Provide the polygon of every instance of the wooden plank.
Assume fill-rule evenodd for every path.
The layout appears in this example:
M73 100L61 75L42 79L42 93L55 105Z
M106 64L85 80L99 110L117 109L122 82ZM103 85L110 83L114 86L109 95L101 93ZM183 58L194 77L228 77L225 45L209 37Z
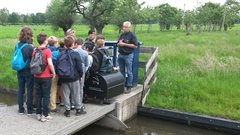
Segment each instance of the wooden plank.
M149 60L146 65L145 71L147 72L152 64L157 58L158 54L158 49L157 47L153 54Z
M144 106L148 96L150 92L150 88L147 92L147 94L146 92L144 96L143 94L142 102L142 106Z
M157 69L157 63L156 63L152 70L145 80L144 83L143 87L144 85L144 87L148 85L154 74L156 73Z
M155 50L157 48L153 47L140 47L140 53L151 53L152 54Z
M153 66L154 67L156 63L154 61L149 68L148 70L145 70L145 78L144 79L146 79L146 77L150 74L151 70L152 68L153 70Z

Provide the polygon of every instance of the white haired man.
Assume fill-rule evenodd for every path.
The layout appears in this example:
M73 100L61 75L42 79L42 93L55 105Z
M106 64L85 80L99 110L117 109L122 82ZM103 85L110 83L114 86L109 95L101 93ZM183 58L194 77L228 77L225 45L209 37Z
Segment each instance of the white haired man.
M138 44L136 36L130 31L131 23L127 21L123 23L123 29L124 33L120 35L118 42L119 51L118 62L119 63L120 71L123 75L125 79L125 91L124 91L126 94L131 92L131 90L133 83L133 76L132 69L133 57L134 53L133 55L134 48L137 48L138 46Z

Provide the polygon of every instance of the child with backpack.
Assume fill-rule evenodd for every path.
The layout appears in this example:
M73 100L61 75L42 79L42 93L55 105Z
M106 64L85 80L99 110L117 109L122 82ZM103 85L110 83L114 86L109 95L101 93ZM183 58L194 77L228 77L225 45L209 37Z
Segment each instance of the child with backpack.
M111 58L107 49L105 47L104 49L105 39L103 35L98 35L96 39L96 45L97 49L95 50L93 54L97 56L99 64L98 71L98 72L103 73L110 73L115 70L117 70L117 69L113 67L112 59Z
M52 60L52 55L51 50L47 48L48 43L46 34L40 34L37 36L37 40L39 44L39 45L34 51L32 55L32 60L30 64L31 71L34 75L35 87L37 99L37 111L36 109L37 120L44 122L49 121L50 118L49 113L50 92L52 79L54 79L56 75L55 73L54 66Z
M31 60L32 56L33 48L31 44L32 44L33 38L33 34L32 29L28 27L23 27L25 28L22 28L19 34L19 43L17 43L14 54L12 58L12 68L17 71L18 85L18 97L17 95L18 101L18 113L20 114L24 114L25 112L25 110L23 106L23 102L25 90L25 85L27 85L27 112L28 114L32 114L33 112L33 91L34 81L33 76L30 71L30 67L29 64Z
M58 76L56 76L55 79L52 80L52 83L50 93L50 112L52 113L56 113L57 111L56 100L57 96L57 92L58 88L57 89L58 80ZM56 60L59 53L58 48L57 50L58 39L54 36L50 36L48 39L48 49L50 49L52 53L52 60L55 68L56 64Z
M75 50L79 55L81 59L82 64L83 74L82 78L80 80L80 100L81 108L84 108L83 103L82 105L83 99L83 90L85 77L85 73L86 73L88 67L89 67L88 63L89 65L88 55L87 51L83 50L82 47L83 43L83 39L82 38L78 38L75 42L74 48L74 52Z
M76 111L75 115L78 116L82 114L86 114L86 111L84 111L81 105L80 96L80 82L79 82L83 74L82 63L81 59L78 53L73 50L73 47L75 42L75 38L71 36L67 36L64 38L64 42L65 46L67 49L62 51L59 55L57 59L57 72L60 79L62 83L62 87L64 95L64 102L65 110L64 114L66 117L70 117L71 102L70 97L73 98Z

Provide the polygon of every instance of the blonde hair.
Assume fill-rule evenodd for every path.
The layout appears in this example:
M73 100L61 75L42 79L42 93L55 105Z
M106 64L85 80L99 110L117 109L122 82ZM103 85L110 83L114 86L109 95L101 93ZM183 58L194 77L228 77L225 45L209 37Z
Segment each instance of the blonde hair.
M105 40L103 39L98 39L96 42L97 49L98 48L100 48L104 46L105 42Z
M50 36L48 39L48 44L51 46L53 46L57 44L58 42L58 41L57 37L53 36Z

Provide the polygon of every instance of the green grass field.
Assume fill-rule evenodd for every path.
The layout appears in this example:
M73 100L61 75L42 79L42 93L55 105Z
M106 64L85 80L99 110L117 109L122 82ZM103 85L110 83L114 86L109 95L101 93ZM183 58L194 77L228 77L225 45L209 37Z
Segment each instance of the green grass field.
M150 94L147 100L147 106L171 109L215 116L233 119L240 120L240 66L240 26L236 26L231 30L227 32L209 32L199 33L193 32L191 36L186 36L186 33L177 30L162 32L159 31L158 25L154 25L152 33L146 33L146 26L137 26L137 34L138 40L144 42L144 46L155 46L159 47L160 52L159 52L157 76L157 81L151 88ZM17 88L16 73L11 68L10 62L14 47L17 41L17 37L21 26L8 26L6 27L0 26L0 77L0 87L7 88ZM34 31L35 39L37 34L41 32L60 37L64 37L62 31L56 32L52 32L50 26L31 26ZM114 26L107 26L104 30L104 34L107 40L116 40L118 35L118 34ZM74 29L76 31L77 35L85 38L88 30L87 26L75 26ZM142 55L141 59L145 57Z

